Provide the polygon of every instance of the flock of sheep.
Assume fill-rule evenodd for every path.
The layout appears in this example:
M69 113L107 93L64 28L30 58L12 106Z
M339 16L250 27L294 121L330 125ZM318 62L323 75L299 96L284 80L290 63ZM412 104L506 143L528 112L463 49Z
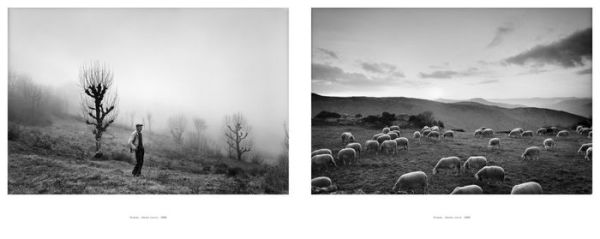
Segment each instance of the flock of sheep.
M476 180L491 183L504 182L505 170L499 166L489 166L485 156L470 156L462 165L459 156L442 157L433 168L432 172L433 176L443 170L456 171L456 175L460 175L461 171L473 174ZM335 160L333 152L329 149L320 149L313 151L311 155L312 167L316 169L322 169L326 167L338 167L338 164L356 164L359 158L363 148L361 144L357 142L351 132L343 132L341 137L342 144L347 146L339 151ZM375 135L365 142L365 153L397 154L400 150L408 150L408 138L400 136L400 129L397 125L383 128L382 132ZM404 193L420 191L427 194L428 184L428 177L422 170L402 174L396 181L392 189L392 193ZM422 137L431 140L441 140L441 138L454 138L455 131L449 130L442 132L438 126L425 127L419 131L415 131L411 136L420 143ZM329 177L322 176L311 179L312 193L326 193L336 191L337 187ZM512 186L511 194L539 194L543 193L542 187L539 183L531 181ZM474 137L490 137L488 148L495 149L500 149L500 138L493 138L495 133L493 129L487 128L480 128L474 131ZM480 186L474 184L463 186L457 186L450 194L480 194L484 191ZM536 135L555 135L557 139L569 135L569 130L559 130L555 127L541 128L536 131ZM539 160L541 148L537 146L531 146L526 148L521 156L523 160ZM533 131L515 128L508 134L511 138L534 137ZM592 160L592 143L585 143L579 148L578 153L583 154L586 160ZM575 132L592 139L592 129L578 125ZM552 150L557 146L553 138L546 138L542 144L545 150Z

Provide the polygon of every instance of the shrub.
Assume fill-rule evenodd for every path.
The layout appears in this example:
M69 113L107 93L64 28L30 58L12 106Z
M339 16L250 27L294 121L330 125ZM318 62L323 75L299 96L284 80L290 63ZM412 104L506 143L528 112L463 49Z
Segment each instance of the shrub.
M339 118L342 116L339 114L334 112L322 111L321 112L317 114L314 118L320 119L331 118Z
M20 125L13 123L9 123L8 126L8 140L14 141L19 139L22 132L22 129Z
M213 166L213 170L215 174L223 174L227 172L228 166L224 163L219 163Z
M239 167L234 167L232 168L228 168L226 172L226 175L230 177L245 176L245 173L243 169Z

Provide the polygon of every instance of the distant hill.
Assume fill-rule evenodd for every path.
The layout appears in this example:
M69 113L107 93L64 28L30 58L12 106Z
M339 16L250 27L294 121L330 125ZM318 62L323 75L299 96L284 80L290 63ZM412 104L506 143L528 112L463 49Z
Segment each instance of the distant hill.
M500 103L511 104L516 104L525 106L530 107L534 107L552 109L557 110L564 111L586 117L590 117L592 114L592 98L561 97L557 97L555 98L526 98L504 99L488 99L491 101Z
M563 111L530 107L523 107L510 109L496 106L483 104L475 102L465 102L445 103L434 101L414 98L398 97L330 97L312 93L312 117L324 110L333 112L350 114L375 115L380 114L385 111L392 113L396 113L417 114L425 111L429 111L433 112L436 119L441 120L445 123L447 128L461 128L470 131L480 127L490 127L499 130L506 130L518 127L522 127L528 129L536 129L544 125L557 125L565 127L569 127L585 119L584 117Z
M464 100L460 100L442 99L438 99L435 101L446 103L468 102L473 102L482 104L487 105L496 106L506 108L510 108L527 107L527 106L519 104L512 104L496 102L491 101L481 98L471 98L473 99Z

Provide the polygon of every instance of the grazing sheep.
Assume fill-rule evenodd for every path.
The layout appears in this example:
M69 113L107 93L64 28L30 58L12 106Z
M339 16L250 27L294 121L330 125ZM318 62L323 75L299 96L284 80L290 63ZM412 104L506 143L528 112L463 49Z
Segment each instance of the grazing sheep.
M576 128L576 132L579 133L580 133L581 129L583 129L583 126L582 125L578 125Z
M454 131L450 130L446 131L443 134L443 138L454 138Z
M398 137L400 138L396 138L395 140L397 144L398 150L399 150L403 149L408 150L408 146L409 142L407 138L405 137Z
M583 128L582 130L581 128L580 134L583 135L588 135L590 131L591 133L592 129L588 128Z
M594 138L592 136L592 132L591 130L588 134L588 138Z
M382 133L387 134L390 132L390 128L386 127L382 129Z
M494 130L492 129L487 128L482 131L482 136L485 137L493 137L494 133Z
M509 137L514 138L518 138L522 137L521 132L519 130L513 129L508 135Z
M548 138L543 141L543 145L546 151L547 150L557 147L555 142L552 138Z
M374 135L373 134L372 140L377 140L378 137L386 134L381 133L378 133Z
M427 137L432 131L428 129L426 131L425 129L422 133L423 136Z
M466 185L468 186L459 187L455 187L455 189L449 194L481 194L483 193L483 189L480 186L476 185Z
M392 131L399 131L400 129L400 127L398 126L391 126L390 129Z
M592 143L585 143L587 144L582 144L577 152L577 153L581 155L586 153L587 149L591 147L592 147Z
M592 147L590 147L586 150L585 159L589 161L592 160Z
M434 167L432 171L433 176L434 175L438 173L440 169L452 169L450 170L456 169L456 175L460 174L461 163L459 158L455 156L450 156L452 157L445 157L440 159Z
M352 148L344 148L339 151L337 155L338 161L341 161L343 165L344 164L349 164L353 161L355 162L357 161L357 157L356 150Z
M348 143L350 144L346 145L346 148L352 148L356 151L357 155L357 158L360 158L360 156L362 149L361 144L357 142L353 142L355 143Z
M540 184L536 182L526 182L514 186L512 187L511 194L542 194L543 192L542 188Z
M432 131L426 136L431 139L432 138L438 139L439 141L440 137L440 133L436 131Z
M557 138L560 137L565 137L569 136L569 132L566 130L562 130L558 132L556 136Z
M378 143L381 145L384 141L389 140L391 140L391 137L388 135L384 135L386 134L379 136L377 139Z
M332 155L330 154L320 154L312 157L311 160L313 168L317 166L321 168L326 167L330 165L332 165L335 167L337 167L337 165Z
M521 135L523 137L532 137L534 136L533 131L527 130L528 131L524 131Z
M392 132L388 133L388 134L392 140L397 138L400 136L394 132Z
M498 138L493 138L488 141L488 147L494 149L494 148L499 149L500 147L500 139Z
M367 140L365 144L366 150L367 153L372 152L373 152L377 153L379 149L379 142L375 140Z
M541 149L539 147L535 146L531 146L531 147L526 148L524 152L521 156L521 159L525 160L528 159L539 160L539 158L541 153Z
M432 131L438 131L439 133L440 129L438 126L433 126L429 129Z
M421 131L422 132L426 130L430 130L430 127L426 126L424 126Z
M482 131L484 130L478 129L474 131L474 137L482 137Z
M344 144L344 145L351 142L354 142L354 135L353 137L352 133L348 132L343 132L341 136L342 144Z
M559 129L557 127L553 126L549 128L551 132L555 134L559 132Z
M510 131L517 131L521 133L525 132L524 131L524 129L522 128L516 128Z
M402 133L398 130L392 130L389 132L393 132L396 133L399 137L401 134Z
M332 151L329 149L320 149L316 150L311 153L311 157L316 155L323 154L328 154L333 155Z
M421 139L421 133L419 131L415 131L413 134L413 138L418 139L419 143Z
M386 140L380 144L380 151L386 154L396 154L397 152L397 142L394 140Z
M477 171L486 166L487 166L487 161L486 157L482 156L470 156L465 162L463 165L464 170L472 173L473 171Z
M547 131L549 131L545 128L540 128L536 131L537 135L543 135L547 134Z
M392 188L392 192L398 192L396 191L407 192L411 189L413 193L417 190L422 190L424 194L427 192L428 183L427 176L424 172L420 171L416 171L414 172L406 173L400 176Z
M482 168L474 175L474 176L476 180L483 181L504 182L505 172L503 168L498 166L486 166Z
M314 187L327 187L332 185L333 184L331 179L330 178L325 176L320 176L322 177L317 177L312 179L311 182L311 186Z

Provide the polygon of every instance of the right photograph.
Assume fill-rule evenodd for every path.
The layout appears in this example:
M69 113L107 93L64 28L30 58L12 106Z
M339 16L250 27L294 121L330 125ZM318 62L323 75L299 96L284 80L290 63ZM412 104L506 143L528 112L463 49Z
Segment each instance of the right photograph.
M351 8L347 9L312 8L311 117L311 194L592 194L592 8L525 8L521 9L435 8L410 9L404 8Z

